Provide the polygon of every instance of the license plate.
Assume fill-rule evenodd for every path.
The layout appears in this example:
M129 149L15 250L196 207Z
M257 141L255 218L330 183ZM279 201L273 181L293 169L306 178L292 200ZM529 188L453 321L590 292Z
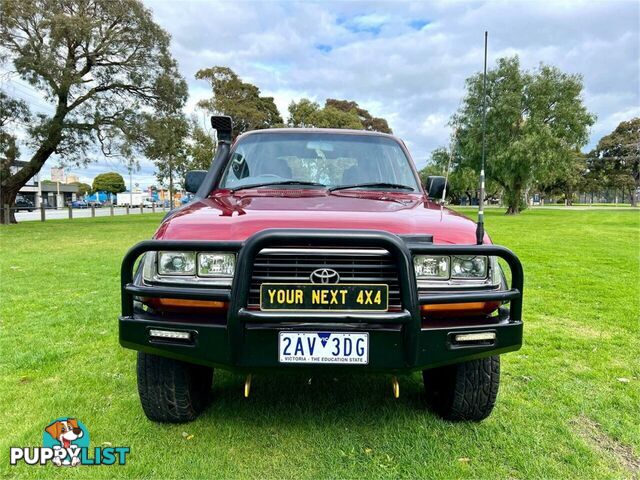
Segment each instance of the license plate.
M369 353L368 348L368 333L318 332L279 332L279 363L334 364L368 364Z
M330 285L310 284L272 284L266 283L261 285L260 292L260 304L262 310L286 310L290 311L303 310L342 311L388 311L388 285L382 284L359 285L353 284L334 284Z

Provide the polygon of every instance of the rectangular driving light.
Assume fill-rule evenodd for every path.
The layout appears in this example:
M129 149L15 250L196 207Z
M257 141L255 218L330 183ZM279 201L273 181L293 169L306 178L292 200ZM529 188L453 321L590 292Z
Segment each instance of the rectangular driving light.
M222 252L202 252L198 254L198 276L203 277L207 277L232 278L235 270L235 254Z
M159 338L179 340L191 340L191 333L183 331L165 330L151 329L149 331L149 336L155 338Z
M474 333L456 334L454 338L456 342L462 343L469 342L490 341L494 341L496 338L496 332L477 332L479 333Z
M450 274L450 256L445 256L415 255L413 259L416 278L419 280L430 279L438 279L445 280L449 278Z

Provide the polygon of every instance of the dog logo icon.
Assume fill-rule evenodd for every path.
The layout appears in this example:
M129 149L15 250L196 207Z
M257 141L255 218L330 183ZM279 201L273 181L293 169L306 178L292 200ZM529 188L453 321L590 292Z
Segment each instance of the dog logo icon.
M55 465L62 466L75 466L81 463L80 449L89 446L89 434L84 425L75 418L59 418L47 426L43 435L43 440L44 446L53 448L55 455L52 461Z
M127 446L105 446L90 448L90 441L88 429L79 419L70 417L61 417L49 423L44 429L42 436L42 447L10 447L10 465L16 465L22 462L28 465L45 465L50 463L59 466L68 466L125 465L131 448Z

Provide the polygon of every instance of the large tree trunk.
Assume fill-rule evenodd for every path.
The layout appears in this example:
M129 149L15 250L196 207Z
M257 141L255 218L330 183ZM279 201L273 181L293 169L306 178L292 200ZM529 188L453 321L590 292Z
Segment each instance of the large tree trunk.
M566 190L565 193L566 205L568 206L572 206L573 204L573 191L571 190Z
M505 189L505 193L504 196L506 201L507 207L506 215L512 215L519 214L526 206L522 199L523 191L522 187L516 186L509 190Z
M637 201L636 190L635 188L631 188L630 191L630 202L632 207L637 207Z
M0 191L0 224L7 224L7 214L5 211L5 204L9 207L8 223L17 223L15 216L15 210L10 209L14 204L19 188L15 189L3 188Z
M513 206L508 206L507 211L504 213L507 215L516 215L520 213L520 207L517 205Z

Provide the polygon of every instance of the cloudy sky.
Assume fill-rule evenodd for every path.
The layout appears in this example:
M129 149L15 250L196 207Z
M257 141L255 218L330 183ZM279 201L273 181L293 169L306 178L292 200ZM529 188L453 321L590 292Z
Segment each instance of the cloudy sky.
M419 167L423 166L434 148L447 143L450 131L447 122L463 98L465 78L482 69L483 31L489 30L489 66L499 57L518 54L525 68L534 68L542 62L555 65L567 72L581 74L584 79L584 102L599 119L592 129L588 149L623 120L640 115L640 1L621 1L399 2L252 2L244 1L222 2L149 0L145 2L152 11L156 21L172 34L172 50L189 85L190 97L187 108L191 113L196 102L211 95L207 84L194 78L195 72L201 68L219 65L229 66L245 80L257 85L265 95L273 96L284 117L290 101L306 97L322 102L328 97L354 100L374 114L387 119L395 133L406 140ZM144 162L143 169L133 178L143 186L153 181L153 168ZM111 166L101 162L87 169L75 172L86 178Z

